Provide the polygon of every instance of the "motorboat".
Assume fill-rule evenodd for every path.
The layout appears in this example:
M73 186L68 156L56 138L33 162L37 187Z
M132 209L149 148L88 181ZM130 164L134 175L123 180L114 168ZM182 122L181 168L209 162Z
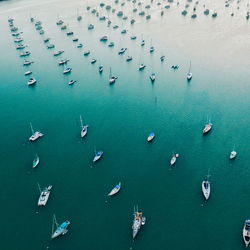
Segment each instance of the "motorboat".
M170 161L170 165L172 166L176 163L177 159L179 156L179 154L173 154L173 155Z
M94 29L94 25L93 24L89 24L88 26L88 30L90 30Z
M94 163L99 160L102 156L103 155L103 151L97 151L99 152L95 152L95 157L94 155L93 163Z
M32 63L34 62L27 60L25 60L23 64L25 66L27 66L31 64Z
M144 46L145 44L145 40L142 40L141 42L141 46Z
M112 196L116 194L120 191L121 187L121 182L118 183L120 184L118 184L112 189L108 195L108 196Z
M58 25L63 25L64 21L63 23L63 20L60 20L55 23Z
M132 61L133 57L132 59L132 56L128 56L126 59L127 62Z
M135 36L131 36L130 39L132 40L136 40L137 37Z
M17 50L24 49L25 47L26 46L22 44L18 44L16 47Z
M246 247L248 247L248 246L250 242L250 219L247 219L244 224L243 231L243 239Z
M151 142L155 137L155 135L152 131L147 138L147 142Z
M154 82L156 78L156 74L154 73L153 72L150 76L150 80L153 82Z
M99 68L99 73L102 73L103 71L103 65L100 65Z
M65 52L62 50L60 50L58 51L55 53L54 52L54 56L57 56L62 54L63 53Z
M91 61L91 65L92 64L96 63L97 60L96 59L92 59Z
M19 43L23 41L24 40L20 37L16 38L14 41L15 43Z
M52 187L51 185L47 187L45 187L42 191L41 189L40 194L38 202L38 206L44 206L46 205L49 198ZM40 186L39 189L40 191Z
M66 68L63 70L63 74L67 74L71 72L72 70L72 68L68 67L69 68Z
M139 70L143 70L146 66L146 65L142 63L141 65L140 63Z
M160 57L161 62L163 62L165 60L165 56L164 55Z
M187 79L189 82L192 78L193 74L191 72L191 62L190 60L189 70L187 74Z
M150 49L150 53L153 53L155 49L154 50L154 46L151 46Z
M126 28L125 30L124 28L121 32L121 34L126 34L127 32Z
M68 59L64 59L60 60L58 64L61 65L67 64L66 63L70 60Z
M48 46L47 44L47 49L51 49L55 47L55 45L53 44L49 44Z
M104 36L100 38L101 43L102 42L106 42L108 39L108 37L106 36Z
M127 49L128 48L121 48L119 52L118 53L119 55L124 54Z
M46 38L45 40L44 38L44 43L48 43L50 40L50 38Z
M72 39L73 42L78 42L79 39L77 38Z
M30 78L27 83L28 87L29 86L33 85L37 82L35 78Z
M21 56L19 57L23 57L28 56L32 53L29 51L25 51L19 55Z
M24 74L25 76L28 75L32 74L32 71L28 70L30 71L26 71Z
M82 42L81 44L80 42L77 46L77 48L82 48L83 46Z
M114 47L114 42L110 42L108 45L108 47Z
M72 85L77 82L76 81L76 80L70 80L68 83L68 85Z
M88 50L83 53L84 56L88 56L90 53L90 51Z
M74 34L74 32L73 31L69 31L65 34L68 36L70 36Z

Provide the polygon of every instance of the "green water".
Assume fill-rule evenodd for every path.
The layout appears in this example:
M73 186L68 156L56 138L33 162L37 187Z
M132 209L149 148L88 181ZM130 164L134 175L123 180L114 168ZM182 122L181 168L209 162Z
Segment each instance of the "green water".
M198 18L194 20L180 15L184 2L177 6L174 2L161 19L160 8L154 4L150 11L152 18L148 21L135 15L137 21L134 26L110 13L113 23L128 29L128 34L120 35L121 28L115 31L86 10L87 1L44 1L20 0L0 3L0 76L1 166L0 171L1 237L0 250L34 249L77 250L122 250L131 248L141 250L223 249L232 250L243 249L242 230L244 220L250 216L249 178L250 174L249 161L249 91L249 26L244 17L246 1L242 1L238 11L234 0L235 17L230 17L231 8L225 9L223 3L214 4L218 12L218 19L203 16L203 1L198 4ZM38 82L34 88L27 88L24 72L28 69L22 66L23 59L18 56L7 22L8 17L14 17L16 26L23 32L24 43L32 53L29 59L35 62L30 68ZM134 205L138 205L147 218L147 222L133 243L131 226ZM55 212L58 222L68 220L72 223L66 236L50 241L52 217ZM56 24L57 14L67 23L84 45L84 49L77 49L75 43ZM42 186L53 185L52 193L45 208L37 208L38 194L37 181ZM211 198L205 203L201 193L201 183L209 168L211 176ZM29 122L46 136L33 144L28 141L30 134ZM73 68L71 75L62 75L63 68L56 65L60 58L70 58L69 66ZM29 19L31 15L42 21L46 35L40 36ZM106 203L106 195L121 180L122 191ZM202 136L202 130L208 115L211 119L214 128L208 136ZM85 124L89 124L89 132L86 138L80 139L80 114ZM120 47L127 47L134 60L128 64L125 59L127 55L117 56ZM115 48L108 48L107 44L99 42L99 38L106 34L115 42ZM118 80L111 88L108 83L108 73L110 65ZM95 149L104 151L103 158L91 168ZM173 151L180 154L176 165L170 170L169 163ZM48 50L43 42L44 37L49 37L56 46L55 50ZM130 18L133 5L128 3L123 7L116 5L117 10L122 9ZM187 84L186 77L190 58L192 63L193 80ZM32 170L32 162L36 152L40 157L40 163L36 170ZM157 134L152 144L146 144L147 135L153 131ZM229 162L229 155L234 146L238 154L234 162ZM66 52L61 56L53 58L53 51L62 49ZM153 72L157 73L155 83L151 84L148 76ZM84 17L80 23L76 21L76 8ZM137 70L142 60L147 66L143 73ZM150 39L157 50L153 54L149 53ZM141 33L146 41L144 49L140 47ZM88 1L89 6L98 8L98 1ZM100 75L97 70L100 63L104 65L104 72ZM170 70L171 64L180 64L178 71ZM89 48L92 54L85 58L82 52ZM67 86L70 79L78 80L73 87ZM96 26L91 32L87 30L89 22ZM139 38L132 42L129 37L135 33ZM161 63L159 59L162 54L166 55L165 63ZM98 59L95 65L89 64L92 58ZM101 14L107 15L104 9Z

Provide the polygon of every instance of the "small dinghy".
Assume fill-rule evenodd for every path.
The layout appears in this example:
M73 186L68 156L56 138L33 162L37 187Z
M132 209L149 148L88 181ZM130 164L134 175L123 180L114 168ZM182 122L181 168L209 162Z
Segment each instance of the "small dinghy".
M119 184L114 187L108 195L108 196L112 196L116 194L120 191L121 186L121 182L119 182Z

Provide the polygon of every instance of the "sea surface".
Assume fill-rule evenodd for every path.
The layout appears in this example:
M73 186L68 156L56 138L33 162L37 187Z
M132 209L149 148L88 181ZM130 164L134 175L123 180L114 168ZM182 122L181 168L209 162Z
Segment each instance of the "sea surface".
M195 3L191 1L187 16L180 15L187 1L169 3L155 0L145 14L152 14L149 20L132 12L133 4L126 1L124 6L113 1L103 0L104 4L111 4L116 11L121 10L130 18L123 20L100 6L98 0L43 0L14 0L0 2L0 197L1 211L0 250L40 250L44 249L63 250L124 250L128 249L145 250L236 250L245 248L242 236L243 221L250 217L250 58L250 24L246 19L247 1L229 1L230 7L225 7L225 1L199 1L196 20L190 17ZM8 17L15 18L14 24L22 31L23 42L32 53L27 59L35 62L27 68L22 65L25 58L20 58L8 25ZM133 208L137 205L147 218L146 225L142 227L136 239L132 241ZM71 223L67 234L54 240L50 239L53 213L59 224L68 219ZM53 185L47 206L39 208L37 204L39 193L37 182L42 187ZM205 203L201 190L201 184L209 170L211 177L211 197ZM30 121L35 129L44 133L44 137L33 143L27 139L31 136ZM70 75L63 75L63 66L58 66L58 61L64 58L70 59L68 65L73 69ZM74 33L70 38L55 24L61 18ZM28 77L23 75L29 68L38 82L34 87L27 87ZM30 16L41 21L45 34L41 36L30 21ZM109 16L112 23L109 28L106 21L100 21L91 11L94 7L102 15ZM84 123L89 125L88 135L84 139L80 138L80 114ZM107 200L107 195L119 181L123 185L119 194ZM208 118L213 122L213 130L206 136L201 135ZM104 151L102 159L97 164L92 163L95 149ZM105 35L116 44L112 49L98 40ZM108 86L109 68L118 78L114 86ZM47 37L51 38L51 43L55 44L55 49L47 49L43 40ZM31 169L35 153L39 155L40 163L36 169ZM180 155L174 167L169 167L173 152ZM186 76L191 60L193 79L187 83ZM155 140L150 144L145 141L150 132L156 133ZM238 154L234 161L229 161L229 154L234 148ZM85 45L82 49L77 48L77 43L72 42L74 36ZM139 63L146 63L145 71L138 72ZM129 48L124 55L117 55L121 47ZM152 84L149 77L152 72L156 73L156 81ZM60 56L54 58L53 53L58 50L66 51ZM204 3L210 10L210 15L204 16ZM67 84L70 79L78 80L72 87ZM99 75L98 68L101 63L104 67L103 73ZM151 1L142 1L143 5L137 9L141 10ZM87 57L83 56L83 51L88 50L92 53ZM126 62L127 55L133 55L133 61ZM92 31L86 28L91 22L95 27ZM216 19L210 16L214 10L218 12ZM150 44L155 47L154 53L149 53ZM171 65L179 65L179 70L172 70ZM136 19L135 25L130 25L131 17ZM77 22L77 12L84 18ZM139 46L142 39L147 43L144 47ZM95 65L90 63L92 58L98 59ZM159 61L162 55L166 55L165 62ZM128 29L127 34L121 34L121 29ZM136 35L138 40L131 40L130 35ZM115 24L119 25L118 29L111 28ZM90 11L85 10L87 5L91 7ZM161 7L165 15L160 16ZM169 4L170 9L163 8Z

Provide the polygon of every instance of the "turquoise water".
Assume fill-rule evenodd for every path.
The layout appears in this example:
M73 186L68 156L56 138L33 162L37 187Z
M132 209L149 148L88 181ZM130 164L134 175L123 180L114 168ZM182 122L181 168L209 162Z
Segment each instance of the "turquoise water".
M202 1L198 5L196 21L180 15L184 2L177 6L174 2L161 19L160 7L155 5L149 10L153 18L147 21L135 14L136 22L134 26L110 13L113 23L128 29L128 34L120 35L121 28L114 30L85 10L86 4L99 9L97 1L37 1L21 0L0 3L0 49L1 55L0 66L1 148L0 152L1 160L0 176L1 180L1 250L37 249L115 249L170 249L174 250L191 249L243 249L242 230L244 220L250 216L249 176L249 107L249 46L248 40L249 26L245 19L246 1L240 2L238 11L236 1L232 2L233 7L225 8L223 3L210 4L211 8L216 8L219 16L215 19L202 15ZM23 32L24 43L32 53L29 59L35 61L30 68L38 82L34 88L26 87L27 78L23 74L27 69L22 66L23 59L18 56L7 22L8 17L14 17L16 26ZM147 222L133 243L131 226L134 205L138 205L147 218ZM59 223L69 219L71 225L68 233L60 238L50 241L52 217L55 213ZM56 26L57 15L65 21L84 45L84 49L78 49L72 39ZM53 185L52 193L45 208L37 208L38 194L37 181L42 186ZM201 183L209 168L211 176L211 198L205 203L201 193ZM30 134L29 122L46 135L34 144L28 141ZM60 58L70 58L69 66L73 68L71 75L62 75L63 68L56 65ZM29 19L31 15L42 21L46 35L40 36ZM119 194L106 202L106 195L120 180L123 186ZM211 119L214 128L209 135L202 137L202 130L208 115ZM80 114L85 124L89 124L89 132L85 140L80 139ZM128 64L125 59L127 55L117 56L120 47L127 47L129 54L133 55L133 61ZM115 48L108 48L107 44L99 42L99 38L107 34L115 44ZM119 79L111 88L108 83L109 66ZM103 158L92 167L95 148L104 151ZM44 37L49 37L56 46L56 50L48 50L43 42ZM169 163L173 151L181 154L176 164L171 170ZM188 84L185 77L192 59L193 80ZM40 157L40 163L36 170L32 170L32 161L37 152ZM116 5L117 10L122 9L131 16L132 3L128 3L123 7ZM230 162L228 158L234 146L238 153L236 161ZM145 143L150 131L155 131L156 137L152 144ZM53 51L62 49L66 52L60 57L53 57ZM152 85L148 77L152 72L156 73L157 80ZM76 21L77 7L83 16L81 23ZM138 71L139 62L144 62L147 66L143 72ZM151 39L156 49L153 54L148 53ZM141 49L140 42L142 33L147 45ZM100 63L104 65L104 72L100 75L97 70ZM176 72L169 68L175 63L181 67ZM70 79L78 80L73 87L67 86ZM87 58L82 55L85 49L90 49L91 53ZM96 26L91 32L87 30L89 22ZM139 38L132 42L129 37L135 33ZM161 63L159 59L162 54L166 55L165 63ZM89 64L92 58L98 59L95 65ZM236 14L233 18L229 15L233 8Z

